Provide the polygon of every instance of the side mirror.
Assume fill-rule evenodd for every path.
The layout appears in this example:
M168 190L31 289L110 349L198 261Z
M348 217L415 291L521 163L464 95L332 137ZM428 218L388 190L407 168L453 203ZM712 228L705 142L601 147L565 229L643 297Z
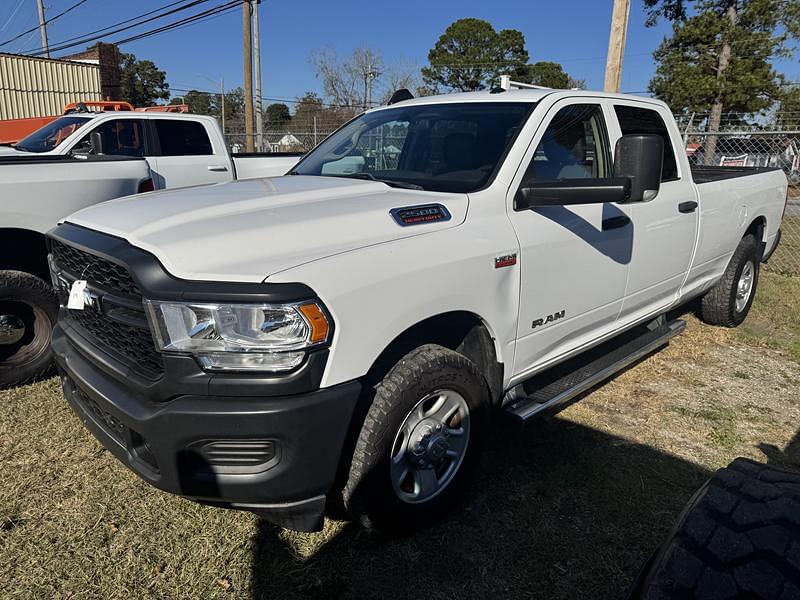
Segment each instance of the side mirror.
M622 137L616 142L614 160L614 174L617 178L622 177L630 179L630 195L627 202L649 201L655 198L659 191L661 180L664 151L664 142L661 136L653 134L629 134Z
M609 202L626 202L630 195L631 180L623 177L608 178L567 179L547 181L532 181L519 189L514 199L514 208L519 211L542 206L557 206L587 204L601 204Z
M91 154L96 155L100 155L105 154L104 149L104 142L102 134L98 131L93 131L95 132L90 133L90 142Z

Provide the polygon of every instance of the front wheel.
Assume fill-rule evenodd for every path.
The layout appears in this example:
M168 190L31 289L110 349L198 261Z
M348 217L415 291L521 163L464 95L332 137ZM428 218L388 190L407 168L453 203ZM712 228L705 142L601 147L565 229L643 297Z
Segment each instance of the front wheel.
M49 345L52 332L58 314L58 300L50 284L36 276L22 271L0 271L0 389L23 384L40 378L48 374L52 368L51 354Z
M462 355L441 346L429 344L415 349L400 360L375 388L375 394L357 441L348 479L343 492L345 505L351 515L367 527L395 533L419 528L441 516L457 499L477 461L489 414L489 389L474 363Z

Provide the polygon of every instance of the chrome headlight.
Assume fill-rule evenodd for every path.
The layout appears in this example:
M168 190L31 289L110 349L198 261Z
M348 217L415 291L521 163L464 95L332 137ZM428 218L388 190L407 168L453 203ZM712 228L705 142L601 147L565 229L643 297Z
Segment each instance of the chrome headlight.
M168 302L145 300L145 305L158 350L162 352L191 354L206 371L263 371L272 372L289 371L302 363L307 349L328 341L331 326L324 310L315 302L291 304L225 304Z

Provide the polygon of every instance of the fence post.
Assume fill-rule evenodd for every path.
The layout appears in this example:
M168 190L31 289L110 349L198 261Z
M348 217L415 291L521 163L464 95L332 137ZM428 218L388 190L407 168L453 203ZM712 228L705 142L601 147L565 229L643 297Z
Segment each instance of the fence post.
M684 131L683 140L684 152L688 143L688 139L689 131L693 122L695 115L694 111L691 115L689 120Z

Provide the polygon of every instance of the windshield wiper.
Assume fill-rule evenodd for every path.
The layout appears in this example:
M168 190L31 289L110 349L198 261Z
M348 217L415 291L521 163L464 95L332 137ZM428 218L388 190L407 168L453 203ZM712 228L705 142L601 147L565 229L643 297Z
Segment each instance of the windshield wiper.
M374 177L374 175L368 172L360 172L358 173L335 175L333 176L340 177L369 180L382 182L391 187L416 190L425 190L422 186L408 182L394 180Z

